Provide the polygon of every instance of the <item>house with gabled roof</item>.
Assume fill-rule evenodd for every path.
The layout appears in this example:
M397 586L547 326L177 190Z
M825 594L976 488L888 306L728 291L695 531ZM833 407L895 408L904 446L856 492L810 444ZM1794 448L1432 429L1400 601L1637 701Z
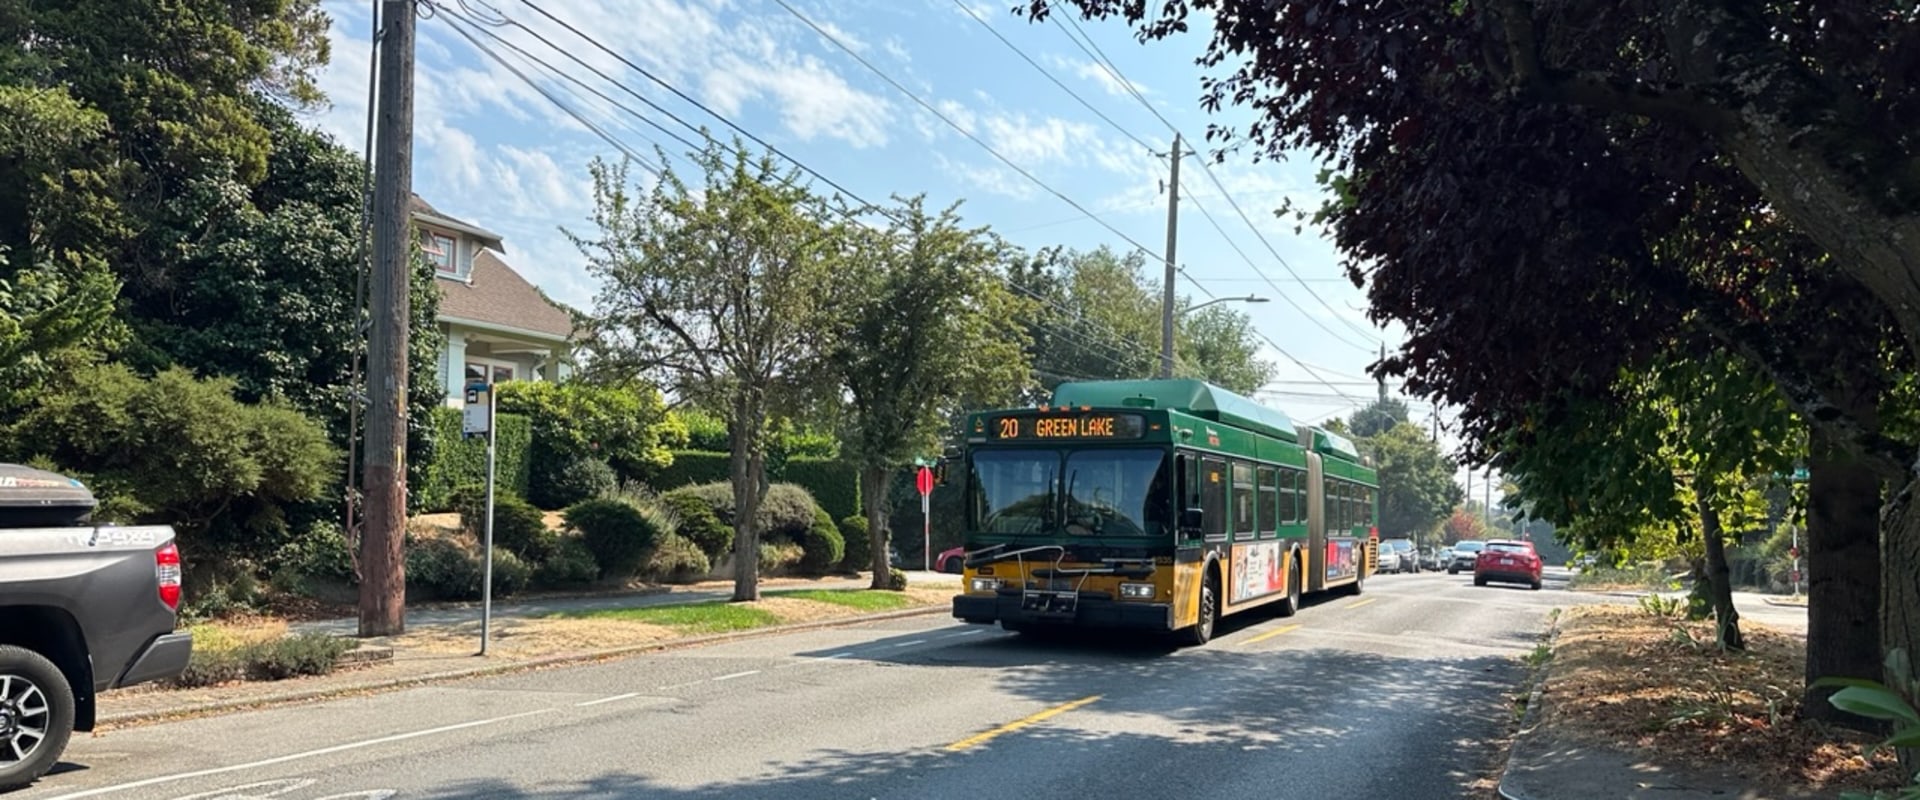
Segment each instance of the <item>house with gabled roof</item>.
M570 377L574 328L571 316L505 262L503 237L482 227L444 214L415 194L409 208L425 256L435 267L440 299L438 322L446 341L439 354L438 373L450 406L464 405L464 385L476 379L497 383L518 380L561 381Z

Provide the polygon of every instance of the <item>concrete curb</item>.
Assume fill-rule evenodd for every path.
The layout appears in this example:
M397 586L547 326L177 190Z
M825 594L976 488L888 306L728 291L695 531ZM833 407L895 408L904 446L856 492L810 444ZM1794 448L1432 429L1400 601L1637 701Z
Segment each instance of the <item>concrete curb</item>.
M1550 660L1540 668L1540 672L1530 691L1526 708L1509 749L1507 763L1503 768L1497 791L1498 795L1505 800L1534 800L1533 796L1513 784L1511 780L1511 769L1517 753L1533 731L1539 724L1543 706L1544 686L1546 682L1546 674L1553 667ZM1560 621L1565 612L1554 615L1546 636L1546 642L1551 648L1558 635Z
M496 676L545 668L619 659L638 655L811 630L842 627L865 623L923 616L952 611L950 606L934 605L928 607L834 619L804 622L591 651L550 656L516 662L492 664L406 677L378 679L325 688L295 689L241 699L218 700L156 712L135 712L101 715L95 722L102 732L109 729L244 709L259 709L327 699L348 695L379 692L459 679Z

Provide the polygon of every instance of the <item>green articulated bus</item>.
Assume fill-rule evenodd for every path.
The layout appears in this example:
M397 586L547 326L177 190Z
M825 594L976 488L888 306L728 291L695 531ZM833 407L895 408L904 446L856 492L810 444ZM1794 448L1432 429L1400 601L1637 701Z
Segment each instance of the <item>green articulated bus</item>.
M954 617L1023 632L1058 626L1177 632L1189 644L1205 644L1222 616L1272 604L1283 617L1297 611L1303 595L1334 590L1358 593L1377 562L1377 477L1349 439L1329 431L1297 425L1285 414L1208 383L1192 380L1083 381L1060 385L1048 406L971 414L958 471L966 500L964 592L954 598Z

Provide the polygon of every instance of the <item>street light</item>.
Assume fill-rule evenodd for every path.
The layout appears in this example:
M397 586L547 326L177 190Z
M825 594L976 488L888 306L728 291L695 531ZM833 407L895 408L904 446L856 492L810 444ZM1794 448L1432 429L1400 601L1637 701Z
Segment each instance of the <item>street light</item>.
M1161 379L1169 379L1173 377L1173 333L1176 316L1186 314L1208 306L1228 302L1262 303L1269 302L1269 298L1250 294L1244 297L1223 297L1214 299L1176 311L1169 300L1163 304L1163 330L1161 360Z

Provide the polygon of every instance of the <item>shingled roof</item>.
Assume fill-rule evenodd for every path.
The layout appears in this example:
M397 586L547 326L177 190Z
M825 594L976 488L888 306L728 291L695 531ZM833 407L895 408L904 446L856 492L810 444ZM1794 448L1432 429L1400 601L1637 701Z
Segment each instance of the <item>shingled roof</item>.
M479 240L483 246L505 252L503 238L498 234L474 224L451 216L439 211L417 194L410 195L409 212L415 220L467 234Z
M572 337L573 325L569 314L542 296L537 289L489 250L480 250L474 258L470 280L464 281L443 275L436 281L442 292L440 315L457 320L477 322L563 338Z

